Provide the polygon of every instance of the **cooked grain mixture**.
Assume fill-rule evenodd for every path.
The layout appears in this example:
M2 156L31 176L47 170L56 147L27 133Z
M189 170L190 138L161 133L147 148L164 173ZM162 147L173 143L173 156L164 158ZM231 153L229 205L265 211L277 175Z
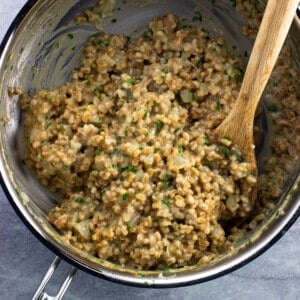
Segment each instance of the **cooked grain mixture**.
M213 129L225 118L238 94L242 75L239 58L230 56L221 38L210 38L206 31L194 28L181 28L177 16L169 14L150 22L149 29L142 37L133 39L123 36L99 34L90 38L84 50L81 67L73 73L73 81L55 90L41 90L34 97L24 96L21 103L25 113L25 126L28 139L27 161L35 170L40 181L53 190L62 192L64 200L61 205L52 209L48 219L62 234L65 240L81 250L116 263L141 269L158 268L167 266L178 267L190 264L205 263L232 247L233 238L228 238L229 234L237 231L233 224L228 229L228 223L246 218L252 210L251 193L257 179L241 154L226 136L218 141L214 140Z

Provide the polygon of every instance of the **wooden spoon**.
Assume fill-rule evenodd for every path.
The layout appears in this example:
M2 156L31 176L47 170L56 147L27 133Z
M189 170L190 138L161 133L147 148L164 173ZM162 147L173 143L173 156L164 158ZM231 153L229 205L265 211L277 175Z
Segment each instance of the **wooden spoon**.
M250 163L252 168L256 170L256 163L253 139L253 125L256 108L272 71L276 61L287 35L298 5L300 0L269 0L259 30L247 67L238 97L232 109L228 115L216 129L215 132L218 137L229 137L235 146L240 149L245 157L247 162Z

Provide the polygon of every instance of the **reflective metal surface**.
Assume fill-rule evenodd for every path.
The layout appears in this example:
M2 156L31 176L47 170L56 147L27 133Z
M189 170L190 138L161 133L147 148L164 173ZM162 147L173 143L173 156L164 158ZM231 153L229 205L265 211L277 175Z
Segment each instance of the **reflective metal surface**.
M57 268L61 261L61 259L57 257L56 257L50 266L48 270L44 276L41 282L32 299L33 300L60 300L62 299L72 280L77 270L75 267L71 267L64 281L60 287L56 295L54 296L50 296L44 291L46 286Z
M274 211L269 216L253 233L250 238L240 243L232 253L223 256L213 264L203 267L195 266L172 270L166 274L161 271L136 272L82 253L71 246L64 243L59 235L47 221L46 216L51 207L59 201L59 195L51 193L39 184L22 163L24 152L22 137L22 118L18 104L18 97L8 98L7 87L17 86L34 93L36 89L57 87L70 79L71 72L78 64L82 48L89 35L97 31L93 25L78 25L73 22L74 18L86 7L93 5L96 1L84 1L68 0L64 1L46 0L29 1L11 28L2 45L0 60L0 96L2 100L0 104L1 116L8 115L9 123L0 127L0 147L1 151L0 166L3 187L17 212L33 232L51 249L59 255L81 269L114 281L135 285L151 285L157 287L179 286L209 280L226 273L244 264L258 255L278 239L299 215L299 184L300 180L299 168L291 175ZM104 30L109 33L122 33L133 36L143 32L148 20L167 12L171 12L189 18L193 16L195 10L200 10L205 22L205 26L211 28L214 34L225 36L229 44L238 44L241 51L249 50L253 42L242 34L242 19L234 10L228 1L217 1L213 7L208 0L188 1L180 0L150 1L135 1L119 2L122 9L115 12L113 18L117 18L118 23L111 23L109 17L104 23ZM299 43L300 29L295 23L290 37L294 47L295 64L299 65L300 56ZM259 161L264 155L264 149L268 139L269 131L262 125L264 129L258 155ZM263 112L261 123L265 124L265 117ZM72 33L74 38L70 39L67 33Z

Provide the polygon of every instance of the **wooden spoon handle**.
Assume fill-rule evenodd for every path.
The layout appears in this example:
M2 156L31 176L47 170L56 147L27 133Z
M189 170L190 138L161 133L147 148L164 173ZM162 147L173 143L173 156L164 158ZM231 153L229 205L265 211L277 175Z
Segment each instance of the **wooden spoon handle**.
M246 102L247 115L251 112L253 117L258 103L266 85L287 35L297 8L299 4L299 0L269 0L263 18L249 61L251 62L247 67L244 77L239 96L238 101Z

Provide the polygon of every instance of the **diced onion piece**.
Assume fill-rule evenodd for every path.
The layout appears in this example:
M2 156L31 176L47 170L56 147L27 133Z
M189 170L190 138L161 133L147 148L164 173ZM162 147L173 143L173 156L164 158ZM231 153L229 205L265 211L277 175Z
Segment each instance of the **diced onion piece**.
M82 222L73 224L73 230L83 239L87 241L90 240L91 236L91 231L90 233L89 225L90 221L84 221Z
M183 90L181 90L180 95L181 98L184 103L188 103L193 101L194 99L194 93L192 91L185 89Z
M208 88L208 84L206 83L201 82L199 85L199 88L197 92L197 98L200 98L201 99L207 95L208 95L209 91Z

